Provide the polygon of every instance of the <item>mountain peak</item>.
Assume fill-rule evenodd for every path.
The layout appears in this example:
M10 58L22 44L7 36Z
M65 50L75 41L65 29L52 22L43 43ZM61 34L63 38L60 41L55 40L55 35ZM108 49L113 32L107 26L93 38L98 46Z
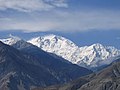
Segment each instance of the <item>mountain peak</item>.
M103 46L103 45L99 43L96 43L91 46L99 46L99 47Z
M98 51L106 49L107 46L105 46L99 43L95 43L97 44L94 44L86 47L88 48L92 50L92 49Z
M14 36L10 34L9 37L9 38L4 39L0 39L0 41L1 41L6 44L11 45L16 43L17 42L21 40L19 37L15 36Z
M50 39L62 40L69 40L61 36L53 34L49 34L47 35L42 36L42 38L52 40Z
M11 90L31 90L29 89L33 87L31 86L40 86L42 87L55 84L62 84L77 78L81 76L86 75L92 73L92 71L85 68L74 65L70 63L62 61L65 59L55 56L48 54L50 53L45 52L39 48L29 43L27 43L19 41L11 46L5 44L0 41L0 71L1 75L0 82L0 90L4 90L4 88L8 88ZM21 87L21 84L23 88L18 88ZM3 45L3 46L1 45L2 43ZM72 71L71 69L72 67Z
M34 38L28 41L28 42L32 43L32 44L37 46L45 51L56 54L57 55L66 59L71 62L75 64L77 64L81 66L89 68L101 66L103 64L99 63L104 60L108 59L112 57L114 57L120 54L120 51L117 49L113 47L109 46L105 46L99 43L96 43L92 45L88 46L80 47L76 45L71 41L61 36L53 35L55 34L49 34L51 35L46 35L38 38L36 39Z
M47 35L42 36L45 37L53 37L53 38L58 36L54 34L49 34Z
M29 42L33 44L34 45L38 46L39 47L43 47L44 45L48 47L49 48L45 48L48 49L53 47L56 47L56 49L61 47L64 48L67 46L70 47L68 46L72 47L76 47L76 45L71 41L61 36L59 36L52 34L48 34L50 35L41 36L34 38L28 41ZM56 46L54 46L54 45L55 45Z
M109 63L103 63L103 61L107 61L107 62L111 63L113 61L108 61L109 59L109 58L113 57L111 58L118 56L116 55L120 55L120 50L116 49L115 47L109 46L105 46L99 43L96 43L92 45L88 46L80 47L73 43L72 41L61 36L59 36L52 34L48 34L50 35L46 35L33 38L30 40L26 42L28 42L38 47L47 52L55 54L75 64L77 64L84 67L91 68L98 67ZM17 44L17 46L24 45L22 46L26 46L25 42L23 41L19 38L12 35L10 35L10 38L6 39L1 39L0 41L4 42L5 44L12 45L19 41L21 42Z

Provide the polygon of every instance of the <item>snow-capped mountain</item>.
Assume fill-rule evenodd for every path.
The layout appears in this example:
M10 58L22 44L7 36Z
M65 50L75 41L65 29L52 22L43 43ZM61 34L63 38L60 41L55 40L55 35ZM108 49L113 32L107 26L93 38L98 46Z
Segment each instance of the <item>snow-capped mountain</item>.
M36 46L37 46L43 50L57 55L63 58L64 58L69 61L80 66L82 66L88 68L93 68L103 66L111 63L115 59L110 59L113 58L119 55L120 54L120 50L116 49L115 47L109 46L105 46L101 44L97 43L98 44L94 44L90 46L79 47L71 41L61 36L58 36L56 35L51 34L49 35L33 38L30 40L28 42ZM21 43L25 43L19 38L14 36L10 36L10 38L4 39L0 39L0 41L1 41L6 44L11 45L15 44L16 42L21 41Z
M1 41L6 44L11 45L12 45L21 40L20 38L16 36L10 35L9 38L4 39L0 39L0 41Z
M54 35L49 35L47 36L34 38L28 41L28 42L33 44L34 45L38 46L39 47L45 51L57 54L58 55L63 57L64 58L69 60L74 52L78 49L78 46L77 46L71 41L67 39L66 39L63 37L58 36Z
M79 47L76 45L71 41L63 37L54 35L52 34L53 35L48 35L40 37L37 37L32 39L27 42L31 43L32 43L32 44L37 46L45 51L52 53L53 53L62 57L75 64L77 64L84 67L91 68L99 67L103 65L110 64L112 61L109 59L117 56L120 54L120 51L114 47L110 46L102 46L104 45L97 43L98 44L94 44L90 46Z
M25 43L23 43L19 42L19 41L12 46L4 44L0 41L0 90L31 90L31 88L36 87L43 87L53 85L61 84L69 82L82 76L88 75L88 74L92 73L92 71L82 67L80 67L71 63L63 62L64 59L62 60L58 58L53 57L53 56L37 47L31 44L26 42L26 45L21 45ZM17 45L17 49L16 47ZM18 46L19 45L21 46Z

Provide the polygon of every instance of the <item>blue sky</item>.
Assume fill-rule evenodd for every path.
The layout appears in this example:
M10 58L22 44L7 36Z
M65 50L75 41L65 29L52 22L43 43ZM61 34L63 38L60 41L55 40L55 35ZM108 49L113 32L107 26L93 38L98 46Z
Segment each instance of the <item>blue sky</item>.
M93 44L94 43L101 43L107 45L112 45L118 48L119 48L120 38L120 0L0 0L0 35L1 37L5 36L10 33L13 33L18 35L17 32L23 34L22 36L26 37L26 32L29 38L30 37L42 34L47 34L51 33L64 36L70 39L80 46Z

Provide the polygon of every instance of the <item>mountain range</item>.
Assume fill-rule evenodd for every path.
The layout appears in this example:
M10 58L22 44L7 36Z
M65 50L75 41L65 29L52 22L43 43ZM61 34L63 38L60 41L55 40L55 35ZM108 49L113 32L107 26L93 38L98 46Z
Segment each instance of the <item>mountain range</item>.
M76 45L71 41L63 37L54 35L47 35L45 36L33 38L27 41L25 41L17 37L13 36L9 38L5 39L0 39L0 90L94 90L119 90L120 88L120 81L119 83L120 77L120 50L119 50L112 46L105 46L101 44L97 43L90 46L79 47ZM101 69L100 71L92 72L93 68Z
M97 67L99 67L110 64L111 63L113 59L111 61L111 58L118 56L120 54L120 50L119 50L112 46L105 46L101 44L97 43L89 46L85 46L81 47L77 46L76 44L69 40L61 36L56 36L58 35L49 34L51 35L47 35L40 37L33 38L27 42L33 43L32 44L37 46L43 50L48 52L53 53L66 59L71 62L80 66L82 66L86 68L93 69Z
M87 69L73 64L69 62L65 62L65 60L59 57L55 57L48 53L33 45L22 40L17 42L11 46L5 44L0 41L0 90L29 90L35 87L41 86L42 87L57 84L66 83L73 80L78 78L79 77L92 73L93 72Z
M119 50L112 46L105 46L101 44L97 43L89 46L85 46L81 47L78 46L70 40L67 39L61 36L56 36L58 35L49 34L51 35L47 35L33 38L27 41L28 42L34 45L47 52L54 54L63 58L74 64L76 64L83 67L93 70L95 70L105 66L108 65L113 62L114 59L112 59L120 54L120 50ZM1 39L1 41L5 43L5 44L12 45L16 43L16 42L21 40L20 38L12 36L12 37L5 39Z

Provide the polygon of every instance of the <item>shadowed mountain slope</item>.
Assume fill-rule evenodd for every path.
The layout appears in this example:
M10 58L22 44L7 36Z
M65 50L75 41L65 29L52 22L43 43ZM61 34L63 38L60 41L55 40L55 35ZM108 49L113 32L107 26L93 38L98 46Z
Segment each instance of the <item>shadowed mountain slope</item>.
M33 90L120 90L120 58L115 61L117 62L114 62L111 64L106 68L96 73L91 74L80 78L69 83L64 85L53 86L47 87L43 89L44 88L37 88Z
M63 62L61 58L61 60L53 57L47 53L39 49L38 49L32 45L26 43L27 46L18 50L14 48L11 46L4 44L1 41L0 43L0 90L30 90L30 88L38 87L42 86L47 86L57 84L65 83L72 80L84 75L91 73L91 71L73 64L67 62ZM17 43L16 46L17 48ZM14 46L15 48L15 45Z

